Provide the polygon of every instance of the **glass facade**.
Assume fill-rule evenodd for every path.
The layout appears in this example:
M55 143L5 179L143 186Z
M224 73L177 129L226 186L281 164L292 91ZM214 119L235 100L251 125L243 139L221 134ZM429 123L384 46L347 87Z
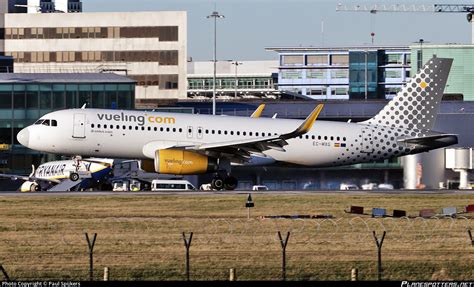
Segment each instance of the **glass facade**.
M135 85L131 83L106 83L102 84L90 83L0 83L0 146L4 149L0 149L0 171L30 172L32 163L36 165L45 160L46 155L41 155L25 149L19 144L16 138L17 133L23 128L34 123L40 117L52 111L57 110L82 107L85 103L90 108L104 108L133 109L135 98Z
M349 94L351 99L377 99L379 94L378 90L379 74L378 68L379 64L379 53L376 51L370 51L364 52L358 51L356 52L350 52L349 55L350 62L349 67Z
M451 45L423 45L422 51L419 45L412 46L412 56L414 62L418 63L416 66L412 67L412 74L416 73L418 66L422 67L427 61L435 55L440 58L452 58L453 62L445 90L445 94L456 98L460 97L465 101L474 101L474 83L473 79L474 75L474 45Z
M400 88L410 78L411 60L409 47L371 47L366 49L361 47L333 48L314 48L302 47L300 48L271 48L279 54L280 62L278 80L278 89L284 93L297 93L318 100L340 100L379 99L391 99L394 95L395 88Z
M218 93L225 94L233 95L237 88L238 93L249 92L257 92L275 89L274 85L275 85L274 81L272 77L250 77L240 76L236 79L235 77L224 77L216 78L216 89ZM192 97L199 94L199 93L204 94L207 92L212 92L213 88L213 78L188 78L188 96ZM302 72L295 72L298 73Z

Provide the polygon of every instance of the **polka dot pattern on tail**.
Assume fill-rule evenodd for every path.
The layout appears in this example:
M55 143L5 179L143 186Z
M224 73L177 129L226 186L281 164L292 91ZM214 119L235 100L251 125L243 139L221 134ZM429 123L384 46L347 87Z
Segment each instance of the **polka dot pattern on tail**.
M435 116L438 112L441 100L452 63L452 59L436 58L432 58L406 85L374 118L362 123L373 125L383 125L393 128L398 127L406 129L431 130L435 122Z

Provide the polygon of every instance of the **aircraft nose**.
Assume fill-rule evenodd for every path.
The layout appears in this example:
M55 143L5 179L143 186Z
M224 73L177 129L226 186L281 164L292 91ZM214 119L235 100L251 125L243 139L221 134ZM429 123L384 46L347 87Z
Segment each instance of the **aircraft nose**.
M28 129L29 128L23 128L17 135L17 139L20 144L26 147L28 147L29 143L30 133Z

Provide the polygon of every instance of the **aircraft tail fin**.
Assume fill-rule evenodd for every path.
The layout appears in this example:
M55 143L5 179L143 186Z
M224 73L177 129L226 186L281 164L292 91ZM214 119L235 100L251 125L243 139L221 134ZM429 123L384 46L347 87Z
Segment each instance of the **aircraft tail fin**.
M377 115L363 123L372 125L385 126L393 128L399 128L425 130L431 130L434 126L436 118L449 74L452 65L453 59L443 58L431 58L425 65Z

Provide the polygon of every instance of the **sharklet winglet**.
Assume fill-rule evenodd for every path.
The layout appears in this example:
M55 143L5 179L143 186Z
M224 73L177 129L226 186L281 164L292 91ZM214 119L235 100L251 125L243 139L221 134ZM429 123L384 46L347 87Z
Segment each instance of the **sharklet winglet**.
M280 137L283 139L288 139L296 137L305 134L309 131L310 131L317 119L324 106L324 104L319 104L312 112L296 130L288 134L285 134Z
M262 104L252 113L251 118L259 118L261 115L265 107L265 104Z

